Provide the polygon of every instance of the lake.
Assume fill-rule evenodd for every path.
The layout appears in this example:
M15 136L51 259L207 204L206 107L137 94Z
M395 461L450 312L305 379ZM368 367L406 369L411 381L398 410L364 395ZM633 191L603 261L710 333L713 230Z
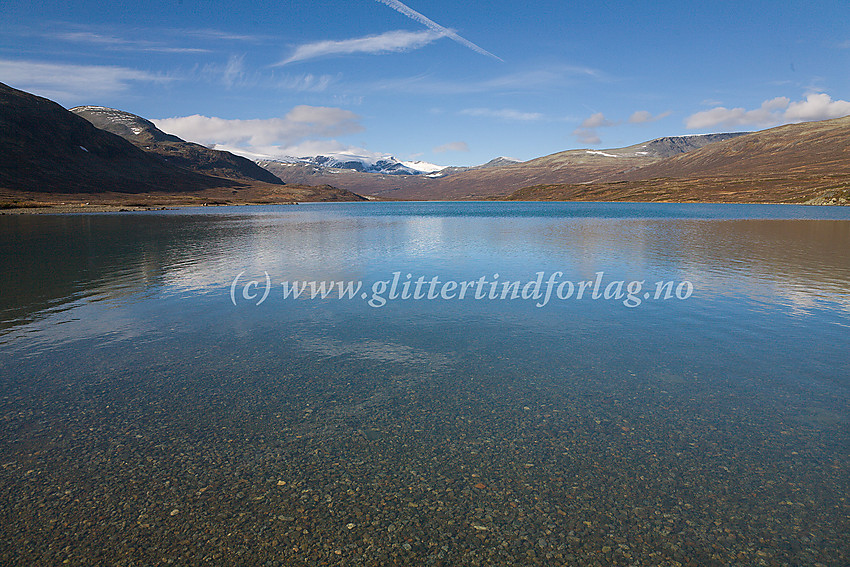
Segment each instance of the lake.
M0 217L0 560L5 565L388 565L850 565L850 207L588 203L352 203L259 207L211 207L157 212Z

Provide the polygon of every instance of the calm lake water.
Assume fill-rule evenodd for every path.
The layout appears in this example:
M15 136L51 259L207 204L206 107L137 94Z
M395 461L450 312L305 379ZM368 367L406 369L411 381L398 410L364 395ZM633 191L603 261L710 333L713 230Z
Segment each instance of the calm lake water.
M6 565L328 565L849 565L850 555L850 208L773 206L546 203L355 203L194 209L140 213L0 217L0 562ZM321 282L351 282L354 297L320 296Z

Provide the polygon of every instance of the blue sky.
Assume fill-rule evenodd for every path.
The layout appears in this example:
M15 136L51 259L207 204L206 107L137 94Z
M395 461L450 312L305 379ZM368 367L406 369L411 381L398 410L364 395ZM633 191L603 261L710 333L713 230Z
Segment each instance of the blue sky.
M66 107L89 104L114 107L156 120L159 126L189 140L257 155L308 155L346 151L362 154L386 154L447 165L473 165L502 155L524 160L568 149L622 147L660 136L760 129L784 123L850 115L850 5L844 1L796 2L535 2L528 5L507 2L395 0L251 3L205 1L73 2L4 0L0 8L0 82L56 100Z

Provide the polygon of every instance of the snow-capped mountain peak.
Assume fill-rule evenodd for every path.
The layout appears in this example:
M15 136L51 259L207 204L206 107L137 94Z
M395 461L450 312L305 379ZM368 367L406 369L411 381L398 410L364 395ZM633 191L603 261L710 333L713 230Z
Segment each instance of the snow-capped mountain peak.
M352 170L367 173L374 173L386 175L420 175L427 174L442 170L446 167L422 161L400 161L391 155L381 154L372 155L347 151L342 151L313 156L286 157L270 159L254 158L258 161L273 161L281 163L308 165L323 168Z
M427 162L421 161L402 161L401 163L406 167L421 173L432 173L443 170L447 166L438 165Z

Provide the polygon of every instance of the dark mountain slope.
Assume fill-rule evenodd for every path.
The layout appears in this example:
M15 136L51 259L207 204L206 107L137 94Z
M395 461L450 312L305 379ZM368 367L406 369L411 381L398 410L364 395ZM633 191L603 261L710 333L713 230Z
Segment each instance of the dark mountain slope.
M97 127L122 137L145 151L160 155L167 162L202 174L228 178L277 184L284 184L281 180L269 171L246 158L224 151L214 150L201 145L185 141L176 136L161 131L150 121L133 114L119 110L98 106L81 106L69 109L71 112L86 119Z
M25 191L74 193L78 192L97 193L109 191L127 193L157 191L182 192L237 185L235 181L201 175L167 163L158 156L146 153L121 137L99 129L83 118L75 115L50 100L21 91L0 83L0 184L0 188Z

